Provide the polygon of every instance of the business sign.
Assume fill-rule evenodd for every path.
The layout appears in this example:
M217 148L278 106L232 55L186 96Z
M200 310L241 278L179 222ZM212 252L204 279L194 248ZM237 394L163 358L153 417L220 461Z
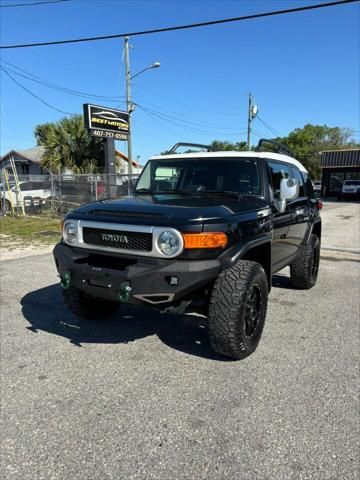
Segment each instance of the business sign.
M98 137L111 138L118 140L127 140L129 132L129 114L126 112L105 107L88 104L83 104L84 112L84 118L85 126L89 131L90 135Z

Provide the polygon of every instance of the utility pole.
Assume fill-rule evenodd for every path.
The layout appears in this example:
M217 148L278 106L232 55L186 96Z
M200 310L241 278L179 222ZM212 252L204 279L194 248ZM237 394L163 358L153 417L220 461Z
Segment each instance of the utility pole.
M250 150L251 138L251 123L255 118L256 117L258 112L258 108L256 104L254 103L254 99L251 94L250 92L249 94L248 107L248 119L247 140L247 146L248 150Z
M129 49L133 47L129 43L129 39L128 35L125 39L125 52L126 86L126 99L127 111L129 116L128 121L129 130L128 135L128 174L131 175L132 173L132 147L131 136L132 132L131 125L131 113L135 110L131 97L131 80L148 70L160 67L160 62L155 62L133 75L131 75Z
M250 150L251 132L251 114L252 98L251 93L249 93L248 108L248 120L247 139L247 149Z
M125 52L126 86L126 99L127 111L129 115L128 122L129 129L127 142L128 144L128 174L131 175L132 173L132 154L131 131L131 114L132 110L131 93L131 75L130 68L129 47L130 49L129 42L129 38L128 35L125 39ZM129 181L130 183L130 178Z
M105 163L106 185L106 194L108 198L116 198L116 177L115 154L115 144L114 139L110 138L104 138L104 153Z

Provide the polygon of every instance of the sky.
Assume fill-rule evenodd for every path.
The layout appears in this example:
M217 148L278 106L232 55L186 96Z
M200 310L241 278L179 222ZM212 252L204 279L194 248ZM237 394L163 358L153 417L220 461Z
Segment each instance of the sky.
M208 143L215 139L234 142L246 140L248 93L252 93L258 106L260 119L253 121L252 143L256 144L260 137L273 138L275 132L283 136L308 123L352 128L355 132L355 140L360 141L359 122L360 2L310 11L188 30L162 33L131 38L131 71L133 75L154 62L160 62L162 67L144 72L133 81L133 101L138 104L132 117L133 156L144 164L148 157L167 149L179 141ZM51 4L7 8L3 6L35 2L35 0L0 0L0 45L36 42L112 34L212 20L326 2L322 0L146 0L73 0ZM86 43L4 50L0 50L0 64L7 69L10 63L44 80L65 88L118 99L98 99L75 96L38 84L12 73L14 78L30 91L57 109L72 113L82 113L82 103L89 103L125 109L125 70L123 58L123 38ZM33 131L37 124L60 120L64 114L50 108L21 88L1 70L0 154L4 154L11 149L21 150L35 146ZM117 148L126 153L126 142L117 142Z

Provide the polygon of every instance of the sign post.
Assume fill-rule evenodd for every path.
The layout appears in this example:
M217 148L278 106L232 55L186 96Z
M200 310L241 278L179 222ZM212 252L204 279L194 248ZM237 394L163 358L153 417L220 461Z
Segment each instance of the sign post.
M117 191L116 179L115 156L115 146L114 139L104 139L104 153L105 165L106 183L106 194L108 198L115 198Z
M103 138L104 144L105 174L106 172L106 188L107 196L111 198L116 197L116 177L115 148L115 140L127 141L129 133L129 113L111 108L88 104L83 104L84 116L84 123L90 135L100 138Z

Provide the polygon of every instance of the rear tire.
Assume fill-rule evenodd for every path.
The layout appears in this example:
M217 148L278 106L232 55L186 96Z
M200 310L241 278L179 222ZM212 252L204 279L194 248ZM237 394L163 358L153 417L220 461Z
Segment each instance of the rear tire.
M117 311L120 305L118 302L106 300L90 296L74 286L71 286L63 290L63 294L64 302L68 309L75 315L84 319L99 320L106 319Z
M295 261L290 266L290 273L292 282L294 287L300 289L311 289L316 283L318 274L320 258L320 240L316 235L312 234L307 244L302 246Z
M268 294L268 286L266 274L261 265L255 262L244 260L240 260L232 267L220 273L215 283L211 296L209 311L209 336L211 345L214 351L220 354L237 359L245 358L256 350L262 334L266 315Z

